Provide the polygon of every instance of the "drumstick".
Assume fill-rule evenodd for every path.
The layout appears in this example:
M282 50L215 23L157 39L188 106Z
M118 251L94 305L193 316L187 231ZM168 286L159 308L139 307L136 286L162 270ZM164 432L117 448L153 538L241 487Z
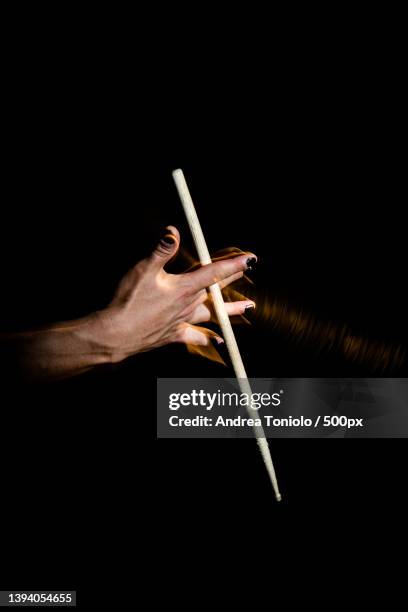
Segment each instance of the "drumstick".
M221 290L218 284L214 284L209 287L214 307L223 335L241 392L249 398L252 396L252 392L232 326L226 309ZM199 257L201 265L207 265L212 263L203 232L183 173L182 169L176 169L172 174L193 238ZM255 427L254 433L277 499L281 500L277 479L268 444L262 427Z

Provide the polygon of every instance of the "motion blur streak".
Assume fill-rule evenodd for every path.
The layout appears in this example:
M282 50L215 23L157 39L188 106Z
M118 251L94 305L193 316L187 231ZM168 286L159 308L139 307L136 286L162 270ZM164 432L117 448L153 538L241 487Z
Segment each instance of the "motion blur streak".
M299 307L292 306L277 297L272 297L268 295L256 296L251 292L250 299L256 300L255 322L269 326L277 332L286 336L290 341L313 348L318 352L322 351L340 353L348 360L360 365L366 365L374 372L382 372L394 370L405 364L406 352L401 346L388 344L379 340L373 340L359 335L355 335L349 325L323 321Z
M269 328L274 332L287 338L289 342L306 347L317 353L323 352L341 354L349 361L359 365L368 367L373 373L383 373L393 371L403 366L406 362L406 351L401 345L397 345L355 334L348 324L321 320L300 306L291 305L286 301L265 291L257 291L251 279L244 275L243 279L223 289L224 301L231 301L249 299L256 301L256 308L252 314L251 321L255 325ZM208 347L188 347L189 351L218 362L225 363L213 346ZM213 261L234 257L244 252L234 246L217 252L214 256ZM200 265L184 248L181 253L181 258L191 271ZM233 323L243 322L249 323L245 317L233 317Z

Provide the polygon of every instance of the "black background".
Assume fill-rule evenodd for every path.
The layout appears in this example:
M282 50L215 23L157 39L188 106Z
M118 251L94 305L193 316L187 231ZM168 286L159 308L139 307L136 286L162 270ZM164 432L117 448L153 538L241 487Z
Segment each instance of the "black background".
M378 339L405 343L404 228L403 102L398 71L376 57L359 62L343 53L326 56L325 48L271 48L263 36L255 44L225 48L225 54L206 53L189 64L185 48L180 50L181 65L162 52L158 61L133 45L93 46L79 52L72 37L56 52L56 44L38 39L30 51L12 50L2 123L2 323L5 330L81 316L107 303L118 280L132 263L149 253L162 229L170 222L179 228L184 246L192 246L170 174L175 167L184 168L211 250L233 245L256 252L259 258L256 286ZM78 588L84 604L103 584L111 597L114 584L133 585L135 562L148 560L144 539L153 540L152 570L168 576L180 566L183 577L209 553L215 572L222 572L234 557L238 573L262 551L288 565L307 563L307 546L321 535L324 543L344 552L353 543L370 538L376 524L375 543L392 536L406 510L401 484L405 478L405 444L404 440L275 440L272 450L285 500L276 505L254 440L155 440L155 381L157 376L225 376L226 369L189 355L183 347L169 347L74 380L40 387L24 388L5 379L2 406L2 555L4 588ZM250 376L369 376L371 371L351 365L338 355L316 355L310 347L299 348L258 325L237 330L244 359ZM379 528L390 516L386 537Z

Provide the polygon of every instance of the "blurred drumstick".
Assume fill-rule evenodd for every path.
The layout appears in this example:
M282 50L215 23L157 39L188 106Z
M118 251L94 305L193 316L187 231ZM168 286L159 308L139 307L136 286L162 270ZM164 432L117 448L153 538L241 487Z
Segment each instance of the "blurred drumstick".
M239 349L225 305L219 284L214 284L209 287L214 307L237 379L241 392L251 399L252 392ZM176 169L172 174L190 228L200 261L201 265L207 265L212 263L203 232L183 173L182 169ZM254 427L254 433L274 490L276 498L279 502L281 499L275 471L270 452L268 443L262 427ZM253 415L249 410L251 417Z

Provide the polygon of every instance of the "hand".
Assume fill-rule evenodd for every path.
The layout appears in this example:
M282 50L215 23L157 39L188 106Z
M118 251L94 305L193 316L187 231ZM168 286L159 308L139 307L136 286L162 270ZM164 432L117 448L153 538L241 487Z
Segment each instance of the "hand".
M179 248L180 236L176 228L169 226L166 233L150 256L136 264L125 276L120 283L112 301L106 309L100 313L106 344L110 351L114 362L120 361L133 354L150 350L171 343L179 342L197 346L206 346L213 340L219 343L224 342L215 332L196 325L213 319L211 299L206 289L217 281L222 288L239 279L256 261L256 257L250 253L219 261L190 272L175 275L165 272L164 267L176 254ZM246 307L254 307L254 302L248 300L225 303L229 316L244 314Z

